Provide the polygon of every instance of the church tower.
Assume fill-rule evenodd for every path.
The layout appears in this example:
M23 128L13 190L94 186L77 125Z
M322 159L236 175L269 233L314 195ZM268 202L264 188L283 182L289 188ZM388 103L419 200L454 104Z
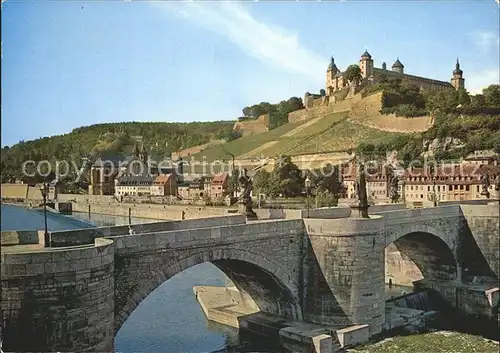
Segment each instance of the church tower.
M458 57L456 63L456 68L453 72L453 76L451 79L451 84L457 91L461 88L465 88L465 80L463 77L463 72L460 68L460 65Z
M327 95L331 95L335 89L334 80L336 75L339 71L335 63L333 56L332 57L327 69L326 80L326 87L325 85Z
M373 63L372 56L365 49L365 52L363 53L359 62L359 66L361 70L361 73L364 79L365 79L373 75Z

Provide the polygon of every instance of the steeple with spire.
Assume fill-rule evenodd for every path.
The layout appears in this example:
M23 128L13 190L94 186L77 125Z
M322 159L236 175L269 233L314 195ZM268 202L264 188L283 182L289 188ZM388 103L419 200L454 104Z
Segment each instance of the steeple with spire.
M453 87L457 90L463 88L465 88L465 80L463 77L463 72L460 68L460 66L459 59L457 58L455 71L454 69L453 74L453 76L450 81Z

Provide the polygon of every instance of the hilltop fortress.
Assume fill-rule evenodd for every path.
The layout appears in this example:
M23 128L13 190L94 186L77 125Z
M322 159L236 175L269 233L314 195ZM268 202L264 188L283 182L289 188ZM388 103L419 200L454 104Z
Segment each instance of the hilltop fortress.
M392 70L387 70L387 66L384 61L381 68L374 67L374 61L371 55L366 50L362 55L359 61L359 65L363 79L363 83L367 84L374 83L378 83L384 80L392 81L399 79L405 82L417 85L423 88L453 88L457 89L465 87L465 81L463 77L463 72L460 68L459 62L457 57L456 67L450 82L441 81L419 76L411 75L404 73L404 66L398 58L392 66ZM331 57L331 61L327 68L326 77L326 91L327 95L332 96L337 91L352 84L346 80L344 76L345 72L341 72L336 65L333 57Z
M334 58L332 56L326 71L326 78L325 89L321 90L320 94L313 94L306 92L303 100L305 109L293 112L289 114L289 123L306 119L317 118L325 114L344 111L349 111L359 101L363 98L361 92L364 87L383 82L389 82L398 80L404 83L416 85L424 89L456 89L465 88L465 82L458 58L456 62L455 69L452 73L452 77L449 82L408 74L404 70L405 68L398 57L392 66L391 70L387 70L387 65L384 61L380 68L374 66L374 61L369 52L365 50L360 59L358 65L361 72L361 80L357 81L349 81L346 77L346 71L342 71L336 66Z

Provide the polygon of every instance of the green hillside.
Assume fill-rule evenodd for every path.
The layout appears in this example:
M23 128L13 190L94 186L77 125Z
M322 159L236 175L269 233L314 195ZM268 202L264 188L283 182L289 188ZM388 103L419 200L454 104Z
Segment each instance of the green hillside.
M92 159L101 154L110 154L129 155L133 153L136 144L143 143L153 159L161 159L175 151L186 148L203 144L216 139L230 140L238 137L232 130L235 121L218 121L214 122L166 123L157 122L153 123L135 122L100 124L77 128L67 134L41 138L30 141L22 141L10 147L3 147L1 155L1 171L2 183L17 177L22 177L22 163L29 160L37 161L46 160L53 162L57 160L74 161L79 166L83 165L82 158L86 157Z
M204 158L208 161L228 159L228 153L234 154L236 158L249 158L261 156L273 157L281 154L286 155L291 155L337 151L343 151L354 148L363 141L370 141L383 140L389 136L400 135L366 127L346 121L347 112L331 113L321 118L293 123L288 123L268 132L256 135L239 138L228 143L211 148L194 155L195 159L203 160Z

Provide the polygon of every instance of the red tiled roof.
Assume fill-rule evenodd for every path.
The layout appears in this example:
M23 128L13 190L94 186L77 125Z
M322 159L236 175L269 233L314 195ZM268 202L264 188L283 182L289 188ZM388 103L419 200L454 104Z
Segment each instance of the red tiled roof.
M170 178L170 174L162 174L157 176L154 181L154 185L166 185L168 182Z
M212 179L212 184L223 184L226 180L228 176L227 173L216 174Z

